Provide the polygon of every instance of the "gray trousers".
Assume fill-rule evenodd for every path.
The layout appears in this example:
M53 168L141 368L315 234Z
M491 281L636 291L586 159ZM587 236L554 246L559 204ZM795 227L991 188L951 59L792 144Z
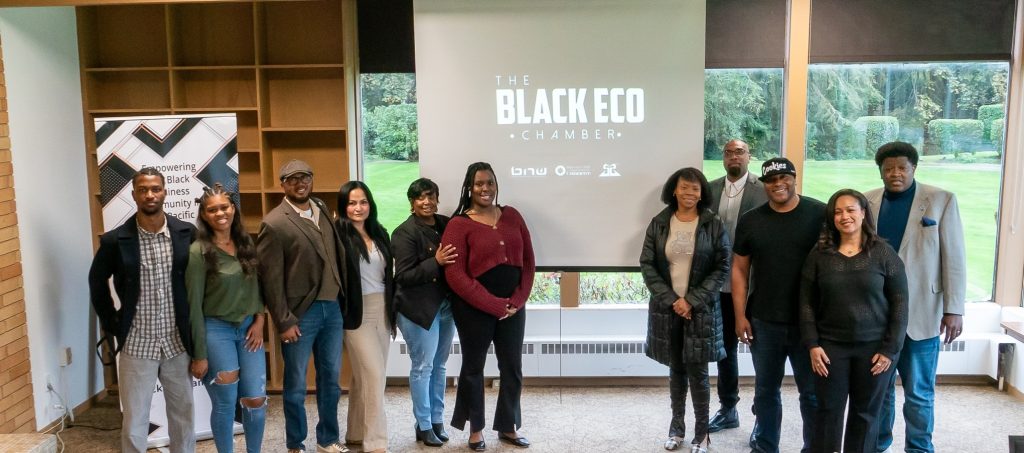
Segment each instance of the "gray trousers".
M164 391L170 441L169 449L173 453L190 453L195 451L195 440L193 406L192 380L189 372L190 358L186 352L171 358L161 360L141 359L122 353L119 360L118 370L119 392L123 412L122 433L122 452L143 453L147 451L151 402L158 377Z

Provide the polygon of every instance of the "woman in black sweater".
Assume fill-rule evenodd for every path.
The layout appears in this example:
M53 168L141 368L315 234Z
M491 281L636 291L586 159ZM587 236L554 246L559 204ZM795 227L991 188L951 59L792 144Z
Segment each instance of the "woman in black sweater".
M879 413L906 333L908 288L904 266L894 249L876 235L867 200L861 193L851 189L844 189L835 193L827 204L824 224L819 242L809 254L803 267L800 308L802 342L809 350L812 369L816 373L815 386L818 403L816 422L812 437L812 452L875 452ZM843 436L843 412L849 398L849 411Z
M692 393L696 425L690 447L692 453L706 453L710 441L708 430L710 395L708 364L726 357L719 292L730 271L731 251L726 229L720 219L708 209L712 200L706 177L696 168L684 168L671 175L663 187L661 199L668 206L652 219L648 228L640 258L641 273L650 292L647 356L670 367L670 392L672 416L665 450L678 450L685 441L685 400L688 388Z

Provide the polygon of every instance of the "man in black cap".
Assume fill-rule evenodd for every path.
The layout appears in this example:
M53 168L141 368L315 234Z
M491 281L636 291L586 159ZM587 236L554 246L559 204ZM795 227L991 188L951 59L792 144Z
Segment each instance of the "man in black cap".
M800 408L803 421L803 452L809 452L816 401L808 351L800 343L798 307L801 271L805 257L817 241L825 216L825 205L816 199L796 195L796 168L787 158L772 158L763 163L761 179L768 199L767 203L742 215L737 223L731 279L736 333L740 341L750 345L755 372L755 390L753 410L760 431L751 444L753 452L778 453L782 417L781 386L785 373L785 361L789 358L800 395Z
M322 201L311 196L313 185L313 170L305 161L292 160L281 166L280 179L285 196L280 205L267 214L260 226L256 243L259 259L259 274L263 296L282 342L281 351L284 361L283 397L287 448L289 452L304 452L307 433L307 424L304 404L306 392L306 368L311 354L315 357L317 406L319 415L316 431L318 453L338 453L349 451L341 442L337 410L341 392L339 381L343 339L343 314L346 309L344 286L346 272L344 250L328 209Z

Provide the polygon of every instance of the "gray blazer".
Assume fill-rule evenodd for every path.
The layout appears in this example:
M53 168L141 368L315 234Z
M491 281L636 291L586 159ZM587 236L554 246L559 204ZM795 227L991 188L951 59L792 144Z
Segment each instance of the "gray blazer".
M739 212L740 215L767 202L767 196L764 190L763 183L758 180L753 174L748 171L746 185L741 200ZM709 208L713 212L717 214L722 195L726 184L726 176L723 176L710 182L709 184L712 195L713 201Z
M914 340L923 340L938 336L941 319L944 313L963 315L966 289L966 265L963 229L955 195L939 188L917 182L906 229L897 254L905 263L909 289L908 324L907 335ZM880 188L865 193L876 223L884 190Z

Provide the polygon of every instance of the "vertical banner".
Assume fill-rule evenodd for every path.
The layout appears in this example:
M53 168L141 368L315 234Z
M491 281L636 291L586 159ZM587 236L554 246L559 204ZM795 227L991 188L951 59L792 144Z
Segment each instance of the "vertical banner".
M232 192L238 192L237 127L235 114L219 115L182 115L96 119L95 126L101 202L104 231L108 231L122 224L136 213L137 208L132 197L132 174L145 167L154 167L166 176L164 211L184 221L195 223L198 210L195 201L202 193L203 187L219 183ZM163 388L158 381L155 388L151 405L149 447L165 446L169 441ZM201 381L193 379L195 427L197 438L211 438L209 419L212 404ZM235 422L235 432L241 432L241 425Z

